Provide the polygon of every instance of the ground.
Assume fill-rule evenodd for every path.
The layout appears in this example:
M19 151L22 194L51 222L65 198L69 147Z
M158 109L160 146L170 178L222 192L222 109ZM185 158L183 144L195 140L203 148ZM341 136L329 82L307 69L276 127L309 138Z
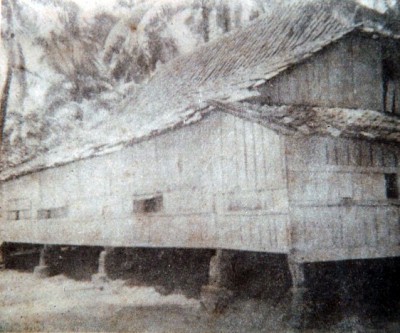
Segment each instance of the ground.
M179 291L166 296L160 295L154 287L137 287L127 286L124 280L114 280L104 286L96 285L89 281L78 281L59 275L44 279L37 278L30 272L20 272L13 270L2 270L0 274L0 331L8 332L13 331L27 332L46 331L51 332L62 331L155 332L290 332L287 322L286 307L289 299L271 301L251 299L242 299L235 302L225 312L218 314L209 314L202 306L199 300L183 296ZM400 332L400 321L376 322L366 321L354 315L350 315L328 327L308 329L307 333L338 332Z

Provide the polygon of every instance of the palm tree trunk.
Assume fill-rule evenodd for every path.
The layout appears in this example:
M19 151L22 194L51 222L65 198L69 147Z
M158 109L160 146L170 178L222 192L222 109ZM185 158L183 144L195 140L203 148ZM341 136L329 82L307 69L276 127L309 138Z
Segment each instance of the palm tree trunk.
M203 1L202 4L202 16L203 34L204 42L208 42L209 40L210 31L208 30L210 29L209 24L209 17L210 11L205 1Z
M12 61L13 60L9 59L7 69L6 78L2 91L1 95L0 114L0 151L2 152L3 143L4 135L5 124L7 112L9 98L12 79L13 74Z
M7 22L6 29L2 31L1 38L4 39L6 48L8 49L8 60L5 78L4 84L1 92L0 101L0 158L1 160L3 149L4 133L7 111L9 102L9 98L13 73L14 60L13 58L14 54L13 49L13 41L11 41L13 38L12 31L11 27L13 26L12 11L13 10L11 2L7 0L3 0L3 14L2 18Z

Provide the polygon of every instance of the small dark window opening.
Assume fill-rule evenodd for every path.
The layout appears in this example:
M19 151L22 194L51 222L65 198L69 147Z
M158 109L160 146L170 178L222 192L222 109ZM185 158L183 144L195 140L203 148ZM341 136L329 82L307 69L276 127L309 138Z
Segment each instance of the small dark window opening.
M68 216L68 207L58 207L60 208L55 208L50 210L50 218L64 218Z
M8 211L8 213L7 220L11 220L15 221L20 220L20 211L18 210L12 210Z
M163 206L163 197L161 196L154 196L156 197L146 198L147 199L134 200L133 209L134 207L134 212L139 213L153 213L161 211Z
M12 220L16 221L21 220L25 220L30 219L30 210L26 209L22 209L20 210L11 210L7 212L7 220Z
M38 219L50 219L51 215L51 210L47 209L41 209L39 210L38 211Z
M400 66L398 60L397 60L400 54L400 43L393 41L387 44L383 49L382 60L382 69L383 91L383 106L384 112L395 114L400 114Z
M51 219L64 218L68 216L68 207L57 207L59 208L46 209L42 209L38 210L38 219Z
M385 174L386 195L386 197L389 199L398 199L399 197L398 183L397 178L397 174Z

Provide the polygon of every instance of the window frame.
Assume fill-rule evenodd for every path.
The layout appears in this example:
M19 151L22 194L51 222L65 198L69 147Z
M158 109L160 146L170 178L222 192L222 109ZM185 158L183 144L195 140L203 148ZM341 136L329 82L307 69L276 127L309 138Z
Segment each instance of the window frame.
M386 199L393 200L398 200L399 198L399 186L398 177L397 173L386 173L384 174L385 182L385 187Z
M56 219L60 219L68 217L68 206L60 206L62 207L46 208L42 208L37 210L37 219L40 220Z
M162 212L164 208L164 199L162 194L153 194L155 195L151 195L142 197L137 197L133 199L133 213L136 214L140 214L145 215L150 214L154 214Z

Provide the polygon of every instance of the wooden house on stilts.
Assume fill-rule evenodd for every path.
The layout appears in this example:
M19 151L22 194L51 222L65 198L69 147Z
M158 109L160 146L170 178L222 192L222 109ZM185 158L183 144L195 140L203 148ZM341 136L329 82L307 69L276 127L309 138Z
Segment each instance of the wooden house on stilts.
M42 252L57 245L145 248L184 248L217 250L211 261L209 286L203 289L205 295L224 288L226 262L230 257L225 250L279 253L287 255L293 286L293 308L298 315L306 289L304 263L400 256L399 191L400 123L400 46L395 29L387 24L385 17L371 13L351 3L338 1L323 1L279 9L274 14L258 18L244 28L198 48L195 52L179 57L163 67L145 84L120 104L121 113L87 138L87 143L80 146L66 143L25 163L3 168L1 172L2 205L1 240L5 242L47 245ZM42 272L49 265L42 261ZM105 251L100 262L107 260Z

